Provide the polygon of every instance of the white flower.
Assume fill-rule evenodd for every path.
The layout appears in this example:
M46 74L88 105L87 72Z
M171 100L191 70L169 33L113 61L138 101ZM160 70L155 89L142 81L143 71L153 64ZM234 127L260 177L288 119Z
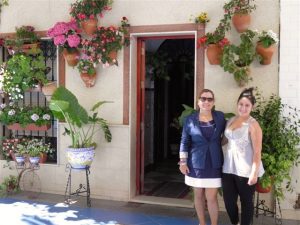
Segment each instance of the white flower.
M32 116L31 114L31 118L33 121L37 121L39 118L39 116L37 114L33 114Z
M10 101L9 106L13 106L14 104L15 103L11 102Z
M44 120L50 120L51 118L49 114L44 114L43 117Z
M0 105L0 108L4 109L6 106L6 104L4 103Z
M9 111L8 114L8 115L13 116L15 114L15 110L13 109Z
M104 65L103 63L103 68L108 68L110 65L107 61Z

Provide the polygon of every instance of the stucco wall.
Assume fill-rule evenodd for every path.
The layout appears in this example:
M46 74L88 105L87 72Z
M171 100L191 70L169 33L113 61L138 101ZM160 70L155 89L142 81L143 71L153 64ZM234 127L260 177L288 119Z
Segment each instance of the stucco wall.
M97 155L91 171L91 185L93 197L127 200L134 195L135 177L135 109L136 105L135 96L135 80L134 73L136 64L133 57L131 62L130 89L130 126L122 126L123 92L123 64L122 52L119 52L119 67L112 67L105 69L99 66L97 82L94 88L86 89L80 78L77 70L66 66L66 87L76 94L80 102L84 107L89 108L98 100L108 100L113 102L102 107L101 115L109 121L113 136L112 143L103 143L103 137L99 134ZM208 12L211 22L206 26L206 31L213 31L224 14L222 7L225 1L220 0L115 0L111 11L104 14L104 18L99 21L101 25L119 24L121 17L126 16L132 26L143 25L176 24L189 23L190 15L195 15L204 11ZM32 25L38 30L46 30L59 21L67 21L69 17L68 13L71 0L10 0L9 7L4 8L1 17L0 32L14 32L15 26ZM215 90L217 108L226 112L235 112L236 99L242 89L237 86L231 74L226 73L218 66L210 66L205 58L205 87ZM43 184L43 191L63 194L67 177L65 170L65 158L63 149L69 144L69 140L60 134L59 143L60 160L57 166L47 165L41 167L40 174ZM278 93L278 50L274 55L272 64L268 66L262 66L257 62L250 68L253 80L249 85L258 87L267 96L273 93ZM279 0L258 0L257 5L257 10L253 12L251 29L265 30L271 29L277 33L279 32ZM238 41L236 31L232 28L227 37L234 42ZM7 172L1 170L1 177ZM78 174L78 179L82 179L82 175Z

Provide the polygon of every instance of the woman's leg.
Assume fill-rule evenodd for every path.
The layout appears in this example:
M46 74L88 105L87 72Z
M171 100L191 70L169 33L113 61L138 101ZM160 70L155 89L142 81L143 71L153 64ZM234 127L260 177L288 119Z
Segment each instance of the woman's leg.
M223 197L225 205L226 210L228 215L230 219L232 224L238 224L239 220L238 209L237 202L238 194L238 190L235 182L235 175L231 174L223 174L222 179Z
M255 190L255 185L248 185L248 178L242 177L236 177L239 194L241 203L241 225L248 225L252 224L254 209L253 199Z
M205 190L205 194L207 201L208 211L210 216L211 224L212 225L217 225L218 219L218 214L219 208L217 199L218 189L216 188L206 188Z
M206 224L205 219L205 189L201 188L194 188L194 203L198 218L199 219L200 225L204 225Z

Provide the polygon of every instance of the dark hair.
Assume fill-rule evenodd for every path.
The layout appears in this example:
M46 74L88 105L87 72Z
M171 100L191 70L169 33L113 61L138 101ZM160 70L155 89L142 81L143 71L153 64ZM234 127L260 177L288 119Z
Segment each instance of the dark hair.
M208 89L202 89L204 90L200 91L198 98L199 100L202 94L207 92L211 93L213 98L214 98L214 94L212 90Z
M239 97L237 102L239 102L241 98L245 97L246 98L253 104L251 105L254 105L256 101L255 96L253 94L253 89L254 89L252 86L251 88L247 88L243 90Z

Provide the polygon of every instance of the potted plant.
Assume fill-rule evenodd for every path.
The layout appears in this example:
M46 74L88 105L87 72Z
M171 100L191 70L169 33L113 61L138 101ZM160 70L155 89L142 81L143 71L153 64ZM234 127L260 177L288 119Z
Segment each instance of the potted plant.
M34 56L21 54L22 53L15 54L5 63L1 65L2 69L0 71L0 75L3 79L0 79L0 84L1 90L9 95L9 99L13 101L23 99L23 94L24 92L36 87L40 84L42 85L47 83L46 74L49 72L45 65L45 59L40 51L40 53Z
M210 20L208 16L207 12L201 12L200 14L196 16L192 19L190 19L194 21L194 23L199 24L205 24L209 22Z
M9 175L7 178L6 176L0 186L0 196L5 196L10 193L14 193L19 191L19 181L18 177L13 175Z
M102 12L106 10L110 10L111 8L112 0L76 0L75 2L71 4L70 15L76 20L78 24L80 24L82 28L85 32L86 34L91 35L96 31L97 27L97 18L98 14L101 18L102 16Z
M35 32L35 28L32 26L26 26L24 25L20 27L16 27L16 34L14 39L6 39L5 42L5 46L7 46L9 54L13 54L17 52L21 52L29 54L35 54L39 53L39 41L38 43L39 38Z
M25 157L24 158L25 152L23 151L19 151L19 149L17 147L18 144L23 142L27 139L23 138L4 138L2 142L2 153L5 159L10 159L10 156L19 166L23 166L24 165Z
M88 113L79 103L76 97L70 91L63 87L59 87L54 93L50 102L49 106L53 113L56 118L60 120L64 120L66 124L65 129L65 134L71 138L71 144L67 150L67 158L72 167L76 169L84 169L88 166L90 166L93 160L95 152L96 144L94 141L94 137L97 132L101 130L104 132L104 136L106 141L110 142L112 137L108 125L107 121L102 118L98 116L97 110L106 102L98 102L92 107L90 111L93 115L88 115Z
M255 52L254 43L253 45L253 40L255 36L255 32L251 31L252 30L248 30L240 35L241 41L239 46L232 44L224 46L223 53L221 59L221 67L223 67L224 71L233 74L235 80L241 88L251 80L250 75L250 70L249 66L257 56Z
M205 35L197 39L197 47L207 47L206 55L207 55L208 60L211 65L219 65L220 63L221 57L223 50L224 46L229 44L229 42L227 38L225 38L225 32L229 30L230 30L230 24L229 20L230 18L231 17L226 14L225 14L223 19L220 22L218 26L215 30L215 31L211 33L211 32L206 33Z
M55 45L59 47L59 48L63 50L63 55L69 66L76 66L78 62L79 58L79 53L78 49L80 46L81 41L81 37L79 29L75 20L71 20L70 22L57 22L53 27L48 30L47 35L53 39Z
M260 63L263 65L267 65L271 63L272 58L273 54L275 51L275 46L279 41L279 40L276 33L275 33L271 30L266 31L258 32L258 40L256 48L256 51L261 57Z
M97 72L96 74L96 69L97 63L98 65L101 60L101 55L99 54L97 49L99 44L94 40L83 39L82 42L82 50L80 58L77 67L80 73L81 78L87 87L93 87L95 84L96 78Z
M265 172L259 182L263 188L273 186L275 198L280 199L284 197L282 183L287 182L283 189L292 190L290 172L293 166L300 162L300 155L299 151L300 135L299 137L300 127L299 110L293 108L287 105L283 104L281 98L275 95L273 95L266 100L262 98L260 93L258 93L256 106L252 113L253 117L258 121L262 129L263 134L262 151L262 160Z
M15 130L23 130L40 131L44 131L48 130L51 126L52 114L48 107L30 106L20 107L14 104L7 105L3 104L1 106L0 122L8 126L8 129Z
M249 28L251 22L251 18L250 13L257 8L254 4L250 4L256 0L232 0L227 3L223 7L230 17L232 17L232 22L234 26L239 33L241 33L245 31Z
M128 21L126 17L123 17L122 24L122 26L120 27L113 26L105 27L102 26L98 28L94 36L93 42L95 43L99 43L99 45L97 45L97 49L98 53L101 57L101 61L104 65L106 68L106 66L110 66L111 64L118 65L117 56L118 51L121 50L124 45L128 45L129 41L127 37L124 37L124 35L127 31L127 27L129 26Z

